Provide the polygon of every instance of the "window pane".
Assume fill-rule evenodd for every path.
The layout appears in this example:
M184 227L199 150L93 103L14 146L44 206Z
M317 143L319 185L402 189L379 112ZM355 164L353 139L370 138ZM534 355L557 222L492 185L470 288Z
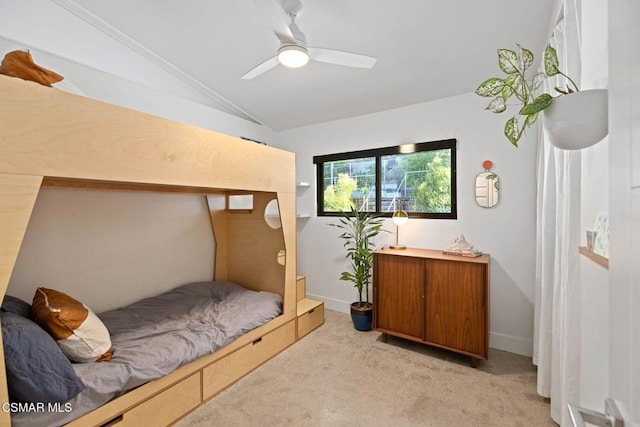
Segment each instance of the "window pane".
M381 212L392 212L401 207L408 212L421 213L452 213L451 192L451 149L446 149L406 154L381 156L382 177L381 206Z
M323 186L324 195L323 200L324 212L333 212L348 211L353 207L360 211L375 212L375 198L376 194L375 187L375 157L325 162L323 166L324 181Z
M322 155L313 157L313 163L317 165L317 202L318 216L331 215L353 208L368 212L374 212L390 218L395 210L401 206L415 218L457 219L456 184L456 139L443 140Z

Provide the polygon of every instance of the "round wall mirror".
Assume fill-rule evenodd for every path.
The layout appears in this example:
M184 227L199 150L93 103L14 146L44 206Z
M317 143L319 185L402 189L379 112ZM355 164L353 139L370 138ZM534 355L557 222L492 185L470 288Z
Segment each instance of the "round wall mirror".
M480 206L486 208L494 207L499 201L499 191L500 193L499 177L494 173L489 170L494 166L491 161L488 160L482 163L485 170L485 172L481 173L476 177L475 188L475 193L476 203Z
M268 202L265 208L264 215L264 219L268 226L274 229L278 229L281 228L281 222L279 212L279 208L278 203L276 199L272 199L272 200Z

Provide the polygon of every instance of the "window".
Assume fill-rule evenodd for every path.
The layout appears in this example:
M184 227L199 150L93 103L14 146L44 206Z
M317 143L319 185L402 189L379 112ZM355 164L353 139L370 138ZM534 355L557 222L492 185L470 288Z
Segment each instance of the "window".
M457 219L456 200L456 172L455 139L412 144L399 146L318 156L313 159L317 169L318 195L318 216L327 216L336 215L353 207L359 210L391 216L395 210L402 208L413 217Z

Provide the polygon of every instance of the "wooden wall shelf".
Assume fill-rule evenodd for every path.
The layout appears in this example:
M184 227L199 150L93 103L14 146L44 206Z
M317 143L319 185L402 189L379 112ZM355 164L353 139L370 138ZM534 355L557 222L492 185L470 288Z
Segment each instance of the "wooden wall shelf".
M579 246L579 253L588 258L597 264L607 269L609 268L609 259L603 256L596 253L584 246Z

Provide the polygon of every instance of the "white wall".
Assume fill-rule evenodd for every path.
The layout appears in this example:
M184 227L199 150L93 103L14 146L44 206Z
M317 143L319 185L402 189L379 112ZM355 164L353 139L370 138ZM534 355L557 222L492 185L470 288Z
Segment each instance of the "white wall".
M312 182L311 187L299 189L298 212L312 214L312 218L299 220L298 249L298 272L307 276L307 293L325 301L328 308L345 312L358 295L349 283L338 281L339 273L348 268L338 233L327 225L336 219L315 216L316 208L315 168L311 158L316 155L453 138L457 138L458 220L411 219L400 231L402 243L414 247L442 249L461 233L480 250L491 254L490 347L528 355L532 352L535 246L535 196L536 132L533 128L520 143L520 148L514 148L501 133L507 116L493 114L484 110L487 100L471 93L441 100L359 117L290 130L279 134L281 147L297 152L297 180ZM483 209L476 205L474 195L475 176L483 171L482 162L488 159L494 162L494 172L499 175L502 190L500 203L494 209ZM384 234L378 240L378 247L392 243L394 234ZM393 231L392 223L387 221L386 228Z
M640 426L640 313L638 309L640 305L640 225L640 53L637 47L640 43L640 29L637 24L640 17L640 3L636 0L609 0L609 59L610 75L609 98L610 176L610 201L611 223L610 234L611 240L609 302L609 331L607 342L609 353L608 367L609 385L608 393L617 403L625 419L625 425Z
M608 270L581 256L580 267L581 328L580 347L580 404L586 407L601 410L608 390L608 347L602 344L608 340L609 322L609 279ZM582 63L581 90L607 87L608 67L608 49L607 0L591 0L582 3L582 52ZM586 245L586 230L592 230L598 211L609 211L609 140L607 136L603 141L581 152L581 245Z
M213 280L214 242L208 208L203 196L171 194L73 190L48 188L40 191L9 285L7 293L31 301L37 286L53 288L69 294L97 312L118 307L192 281Z

